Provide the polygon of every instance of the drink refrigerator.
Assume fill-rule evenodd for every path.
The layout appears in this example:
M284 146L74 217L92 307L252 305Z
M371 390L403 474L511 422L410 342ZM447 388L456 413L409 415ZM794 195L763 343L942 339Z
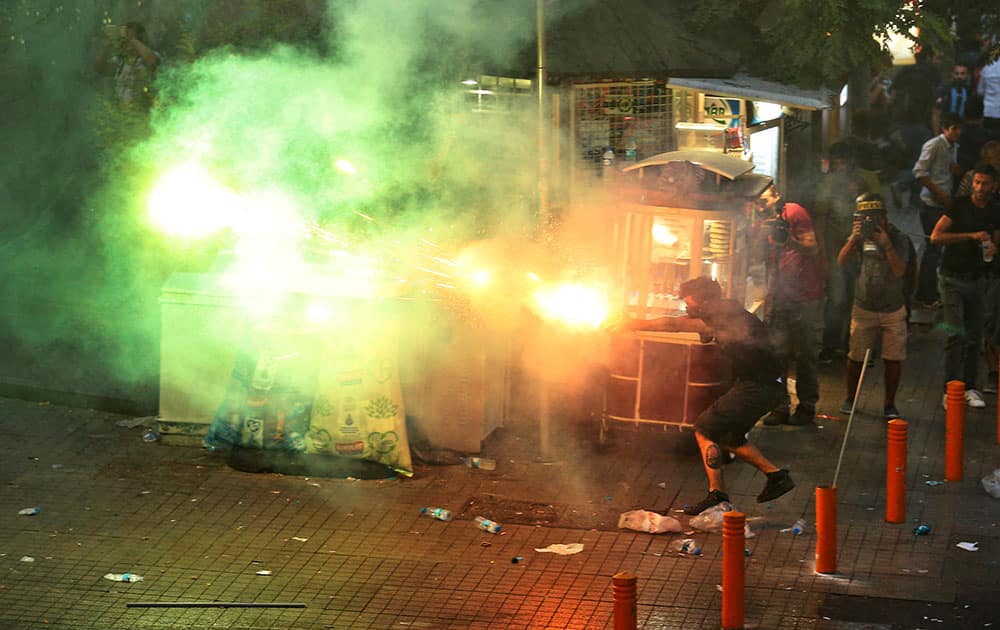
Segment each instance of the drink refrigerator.
M771 178L753 173L753 164L740 158L712 151L686 150L659 154L625 168L616 182L617 202L612 233L615 283L630 318L685 317L683 300L677 295L680 284L695 277L710 276L720 282L724 295L755 309L755 304L747 304L747 275L751 250L750 227L755 201L771 182ZM600 415L599 443L604 444L611 428L690 428L698 414L722 393L727 370L715 342L702 340L698 334L638 331L621 333L612 340L603 411Z

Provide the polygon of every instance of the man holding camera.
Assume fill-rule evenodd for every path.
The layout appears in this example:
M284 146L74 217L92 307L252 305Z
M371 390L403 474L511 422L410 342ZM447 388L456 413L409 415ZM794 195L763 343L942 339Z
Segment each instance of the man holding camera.
M840 409L843 414L851 414L866 351L874 347L881 336L881 354L885 365L883 417L888 420L899 418L899 412L895 405L895 395L901 378L901 365L906 355L907 333L907 316L905 304L904 281L909 254L908 237L888 222L886 210L881 196L873 193L865 193L857 197L852 232L838 253L837 261L841 267L853 271L857 279L851 317L849 351L847 360L846 383L847 396Z
M151 90L154 74L160 62L160 55L145 42L145 28L140 22L128 22L125 26L105 25L100 47L95 62L95 70L102 75L113 75L115 79L115 92L120 102L125 105L146 109L152 104L153 96Z
M973 169L972 196L957 198L936 223L931 234L931 242L944 248L941 260L939 283L943 308L943 326L948 332L945 348L945 381L958 380L965 382L965 401L970 408L985 408L985 402L976 387L980 350L984 330L985 300L989 270L997 249L996 244L1000 238L1000 209L993 198L998 182L998 172L992 165L980 163ZM941 403L946 406L946 396Z
M785 424L796 426L808 425L814 421L819 395L818 361L823 331L824 282L819 250L812 220L805 208L798 204L785 202L773 183L762 194L758 201L760 211L773 217L769 222L767 269L767 298L765 306L765 320L774 338L775 347L783 363L782 381L787 382L788 368L794 363L798 404L794 414L790 413L791 399L786 389L782 402L764 420L765 425L774 426Z

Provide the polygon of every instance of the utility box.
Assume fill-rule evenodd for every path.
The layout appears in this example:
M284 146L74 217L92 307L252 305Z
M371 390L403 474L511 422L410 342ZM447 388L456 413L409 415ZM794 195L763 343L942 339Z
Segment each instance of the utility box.
M507 416L510 387L510 353L507 340L450 311L447 306L435 300L400 300L404 322L421 334L401 334L400 375L407 414L432 447L472 453L480 452L482 440L502 425Z
M161 353L159 411L161 437L165 444L199 445L225 395L244 333L244 320L233 294L220 285L218 274L176 272L169 277L161 292Z
M506 414L509 388L509 354L503 341L485 331L478 330L435 300L413 299L392 299L384 301L384 309L396 311L400 323L399 372L406 414L432 447L474 453L480 451L482 440L503 423ZM165 444L200 445L227 391L238 352L249 340L246 318L233 291L221 285L218 273L173 273L168 279L161 292L162 325L159 410L161 437Z

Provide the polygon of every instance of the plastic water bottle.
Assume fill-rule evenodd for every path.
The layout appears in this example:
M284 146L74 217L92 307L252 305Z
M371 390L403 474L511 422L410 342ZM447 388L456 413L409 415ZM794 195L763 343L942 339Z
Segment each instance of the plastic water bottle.
M914 529L914 535L920 536L921 535L928 535L931 531L931 527L926 524L921 524Z
M981 241L982 257L983 261L988 263L993 261L993 255L988 253L988 250L993 242L988 238Z
M806 525L806 521L800 517L792 526L791 530L796 536L801 534L805 531Z
M605 168L610 168L614 166L615 155L614 150L610 145L604 149L602 156L602 163Z
M463 458L465 465L470 468L488 470L495 470L496 466L496 461L492 459L472 456L474 457L469 457Z
M117 574L115 573L109 573L104 575L104 578L112 581L121 582L129 582L127 583L142 581L144 577L130 573Z
M630 163L634 163L637 158L637 146L634 138L629 138L625 146L625 162Z
M433 507L421 507L421 514L428 515L435 519L443 521L448 521L452 520L452 512L446 509Z
M40 507L32 507L30 508L24 508L18 511L18 515L27 515L25 516L37 515L41 511Z
M482 516L476 516L475 519L477 526L486 531L492 533L499 533L503 529L501 525Z
M683 554L696 555L701 555L701 550L696 545L695 541L689 538L672 541L668 548L670 551Z

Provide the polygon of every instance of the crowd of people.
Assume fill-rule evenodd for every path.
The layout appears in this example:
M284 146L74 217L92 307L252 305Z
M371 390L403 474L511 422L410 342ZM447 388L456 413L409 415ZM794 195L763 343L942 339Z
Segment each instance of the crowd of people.
M900 418L895 398L902 377L913 310L931 311L945 333L943 381L964 381L966 405L985 408L983 393L997 393L1000 344L1000 194L1000 62L985 44L978 55L956 50L950 81L941 81L934 54L927 49L917 52L915 64L898 71L892 80L876 75L868 105L852 115L851 135L830 147L828 168L816 188L810 207L785 199L773 184L758 199L755 239L767 239L760 261L767 289L762 321L725 297L716 281L698 277L679 287L689 317L630 321L625 326L635 330L696 331L714 338L733 366L732 386L695 420L694 427L709 485L708 496L684 510L693 515L728 500L721 467L738 458L758 468L768 479L757 501L770 501L790 491L795 485L788 471L775 465L746 440L751 428L760 421L766 426L814 424L819 397L819 367L843 357L846 395L838 411L852 415L862 369L880 359L884 366L883 418ZM883 182L900 212L917 216L924 232L920 258L912 238L889 221L889 209L882 195ZM984 356L990 370L984 387L979 378Z

